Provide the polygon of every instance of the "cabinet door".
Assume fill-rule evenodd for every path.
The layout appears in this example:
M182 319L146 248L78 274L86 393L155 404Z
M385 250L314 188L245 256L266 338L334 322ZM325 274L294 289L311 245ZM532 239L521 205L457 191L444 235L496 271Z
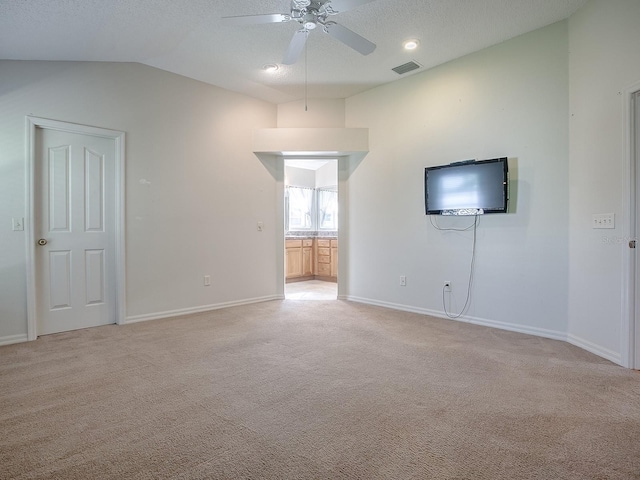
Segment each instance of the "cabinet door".
M338 248L336 243L336 246L332 246L331 249L331 253L330 258L331 256L330 267L330 273L331 277L336 277L337 279L338 269Z
M330 275L330 264L328 263L318 263L317 266L317 275L320 276L329 277Z
M302 254L302 276L308 276L313 275L313 251L312 247L304 247Z
M303 264L302 259L302 247L291 247L286 249L286 269L285 278L291 278L298 277L302 275L302 268Z

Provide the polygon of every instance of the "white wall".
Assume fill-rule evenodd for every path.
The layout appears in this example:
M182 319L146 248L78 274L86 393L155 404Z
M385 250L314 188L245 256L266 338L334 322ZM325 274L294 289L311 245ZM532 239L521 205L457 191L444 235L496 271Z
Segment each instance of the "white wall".
M289 166L287 165L285 159L285 185L290 186L304 187L313 189L315 187L316 179L316 175L314 170Z
M315 173L315 188L329 187L333 187L338 185L338 169L337 160L330 160L330 161L318 169Z
M337 164L337 160L330 160L324 165L316 170L312 170L298 167L288 166L285 159L285 185L289 185L310 188L334 187L338 185Z
M625 322L622 296L624 264L623 255L626 247L623 195L630 177L625 173L624 142L624 90L640 81L640 2L636 0L599 0L590 2L571 17L569 22L570 112L570 247L569 332L573 341L595 350L617 362L626 363L622 357L628 332ZM616 213L616 230L595 230L590 227L592 213ZM606 237L614 240L607 243Z
M306 103L307 108L305 111L305 101L299 101L290 102L278 105L278 111L277 124L278 128L340 128L345 126L345 99L308 99Z
M424 213L423 167L473 158L482 159L509 156L512 179L512 213L483 216L478 231L476 267L469 317L479 322L563 339L567 328L568 262L568 45L567 22L560 22L444 65L346 99L346 127L368 127L370 152L349 178L349 239L347 263L349 297L358 300L442 315L442 282L453 281L453 309L457 312L464 303L471 256L472 232L441 232L433 229ZM468 226L470 219L438 218L443 227ZM400 275L407 275L407 287L398 286Z
M276 106L150 67L134 64L1 61L0 66L0 280L0 341L26 335L25 232L11 232L11 217L25 217L25 115L32 114L41 117L126 131L126 194L127 316L145 318L171 311L272 296L276 291L276 268L272 254L276 248L276 181L252 152L249 139L254 128L267 128L276 126ZM212 275L212 287L203 287L204 274ZM265 231L257 232L256 221L264 221Z

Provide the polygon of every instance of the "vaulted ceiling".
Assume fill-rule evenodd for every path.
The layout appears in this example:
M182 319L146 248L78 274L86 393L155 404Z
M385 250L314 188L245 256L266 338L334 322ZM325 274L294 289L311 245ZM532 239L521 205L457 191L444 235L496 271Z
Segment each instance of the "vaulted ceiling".
M303 98L344 98L385 83L394 81L566 18L587 2L582 0L340 0L359 4L329 18L377 45L373 53L364 56L318 28L310 31L304 50L294 65L283 65L282 61L292 37L302 26L296 21L238 26L225 24L221 17L275 13L290 13L291 0L0 0L0 59L132 62L145 64L275 103L282 103ZM422 67L401 76L391 69L411 61ZM402 44L407 39L419 39L418 49L405 51ZM276 72L267 72L262 68L268 64L278 65Z

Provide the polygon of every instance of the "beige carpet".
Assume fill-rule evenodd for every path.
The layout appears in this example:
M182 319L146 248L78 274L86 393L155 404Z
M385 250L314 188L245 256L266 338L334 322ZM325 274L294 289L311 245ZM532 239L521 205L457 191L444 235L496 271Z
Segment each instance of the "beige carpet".
M562 342L346 302L285 300L222 310L195 316L123 326L108 326L43 337L36 342L0 347L0 479L12 479L262 479L640 479L640 375Z

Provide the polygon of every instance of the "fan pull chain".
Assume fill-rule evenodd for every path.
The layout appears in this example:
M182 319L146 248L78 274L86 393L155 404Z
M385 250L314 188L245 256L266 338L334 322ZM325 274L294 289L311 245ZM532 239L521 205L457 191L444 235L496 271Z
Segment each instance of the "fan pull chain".
M307 58L308 46L308 42L305 42L305 62L304 60L305 66L305 103L304 107L305 113L308 109L308 65ZM308 31L306 34L307 38L308 36Z

